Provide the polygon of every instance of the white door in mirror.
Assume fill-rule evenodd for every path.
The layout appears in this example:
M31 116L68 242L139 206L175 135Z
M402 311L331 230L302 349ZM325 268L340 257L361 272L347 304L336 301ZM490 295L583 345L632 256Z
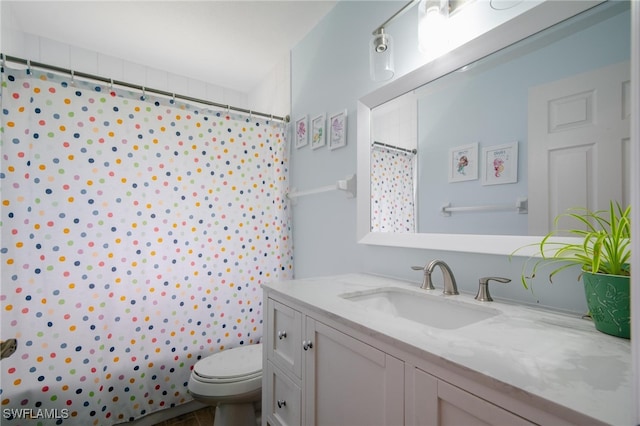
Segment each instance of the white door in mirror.
M568 209L578 207L593 210L608 209L610 199L625 205L629 203L630 166L629 161L630 122L629 117L630 63L626 61L533 88L529 91L529 133L528 137L529 179L529 235L543 235L553 228L554 218Z

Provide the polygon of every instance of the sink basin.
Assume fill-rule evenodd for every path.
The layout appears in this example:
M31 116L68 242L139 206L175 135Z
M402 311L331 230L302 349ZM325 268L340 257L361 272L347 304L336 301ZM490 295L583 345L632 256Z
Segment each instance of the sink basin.
M341 297L369 309L382 313L414 321L422 324L441 329L456 329L482 321L500 314L500 312L491 308L471 304L436 295L424 294L414 291L398 288L380 288L375 290L343 294Z

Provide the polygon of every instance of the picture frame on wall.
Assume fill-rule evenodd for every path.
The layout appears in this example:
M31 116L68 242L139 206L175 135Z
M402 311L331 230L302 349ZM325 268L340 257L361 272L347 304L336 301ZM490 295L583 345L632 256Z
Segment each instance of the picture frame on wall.
M474 180L478 180L478 143L471 144L463 145L449 149L449 169L448 180L450 183Z
M500 145L491 146L483 148L482 161L484 168L482 175L482 185L493 185L515 183L518 181L518 142L516 142Z
M346 146L347 142L347 112L346 109L330 115L328 120L329 126L329 144L328 146L329 150L334 150Z
M295 121L295 147L300 148L308 144L309 137L308 116L306 115Z
M311 138L311 148L316 149L325 146L326 142L325 119L325 114L320 114L312 119L310 132Z

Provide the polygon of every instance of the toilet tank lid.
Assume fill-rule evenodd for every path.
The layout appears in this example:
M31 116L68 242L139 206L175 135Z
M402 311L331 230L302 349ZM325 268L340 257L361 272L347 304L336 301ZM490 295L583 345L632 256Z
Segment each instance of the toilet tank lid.
M200 360L194 366L194 372L199 376L210 379L241 378L247 376L252 376L262 371L262 344L251 344L253 345L242 346L224 350Z

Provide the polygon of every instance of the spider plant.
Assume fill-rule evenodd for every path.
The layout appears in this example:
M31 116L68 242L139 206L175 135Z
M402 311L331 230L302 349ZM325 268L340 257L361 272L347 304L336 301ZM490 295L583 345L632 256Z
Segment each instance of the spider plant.
M631 207L622 208L620 204L612 201L608 210L591 211L584 208L573 208L558 216L554 220L554 230L545 235L539 243L532 245L537 247L536 258L532 257L525 263L521 280L524 287L528 288L528 282L534 279L539 268L543 265L552 265L554 269L550 272L549 279L553 283L553 277L558 273L566 269L579 265L582 271L586 272L626 276L630 276L630 215ZM573 229L558 229L558 223L563 218L568 218L580 226ZM567 236L579 237L578 241L554 238L552 237ZM530 267L530 274L525 273Z

